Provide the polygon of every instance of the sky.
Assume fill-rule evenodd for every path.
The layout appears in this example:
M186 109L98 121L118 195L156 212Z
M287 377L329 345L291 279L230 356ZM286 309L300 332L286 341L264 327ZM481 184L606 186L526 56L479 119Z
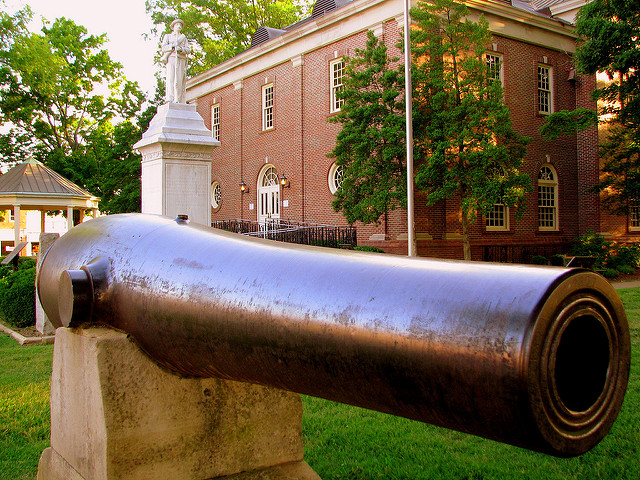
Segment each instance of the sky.
M153 25L150 16L145 11L145 0L7 0L7 5L15 10L26 4L34 11L35 23L29 27L34 31L38 31L42 25L40 16L52 22L57 18L63 16L79 24L85 26L90 34L98 35L106 33L109 41L105 46L109 53L111 59L122 64L125 75L129 80L137 81L141 88L151 96L155 87L154 73L160 68L153 61L154 56L159 47L159 39L144 39L143 34L150 34Z

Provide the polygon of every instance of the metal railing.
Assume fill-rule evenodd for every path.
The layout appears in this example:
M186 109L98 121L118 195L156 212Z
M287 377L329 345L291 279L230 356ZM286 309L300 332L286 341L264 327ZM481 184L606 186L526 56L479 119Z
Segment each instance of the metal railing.
M312 245L335 248L347 248L351 249L357 245L356 227L344 226L335 226L302 222L280 219L270 219L263 222L239 219L212 221L212 227L249 236L254 236L267 239L299 244Z

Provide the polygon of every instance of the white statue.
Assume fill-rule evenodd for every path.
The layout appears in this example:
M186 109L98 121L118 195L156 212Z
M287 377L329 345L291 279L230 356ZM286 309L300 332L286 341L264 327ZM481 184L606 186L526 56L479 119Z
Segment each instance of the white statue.
M181 31L184 25L184 21L180 19L176 19L171 23L172 33L164 35L162 42L162 59L166 66L166 91L165 100L168 102L185 103L186 85L187 54L189 54L191 50L190 46L186 37Z

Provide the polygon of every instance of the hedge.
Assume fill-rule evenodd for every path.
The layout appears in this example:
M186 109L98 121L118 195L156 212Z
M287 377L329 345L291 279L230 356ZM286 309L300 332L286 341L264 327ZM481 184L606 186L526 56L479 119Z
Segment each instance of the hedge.
M18 270L14 272L10 267L2 267L0 270L0 316L4 322L13 327L18 328L22 328L35 325L35 261L32 259L21 259Z

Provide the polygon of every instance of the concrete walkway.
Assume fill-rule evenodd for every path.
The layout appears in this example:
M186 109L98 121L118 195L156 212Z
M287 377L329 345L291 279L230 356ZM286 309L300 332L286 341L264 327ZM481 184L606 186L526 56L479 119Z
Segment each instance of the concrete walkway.
M612 286L616 289L620 289L633 288L640 287L640 280L633 280L635 281L619 282L611 282Z

